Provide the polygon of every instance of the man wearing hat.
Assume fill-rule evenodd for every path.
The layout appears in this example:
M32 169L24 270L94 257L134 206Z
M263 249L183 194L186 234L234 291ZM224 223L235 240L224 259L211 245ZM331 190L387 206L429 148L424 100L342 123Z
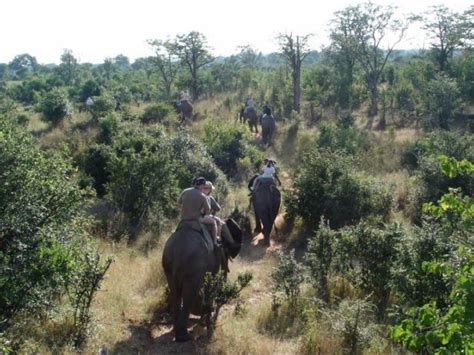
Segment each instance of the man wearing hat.
M181 194L177 202L181 205L181 221L198 221L211 227L211 232L214 244L216 245L218 237L216 220L210 216L211 210L211 206L209 198L205 195L206 187L206 179L203 177L199 177L193 180L193 187L185 189Z

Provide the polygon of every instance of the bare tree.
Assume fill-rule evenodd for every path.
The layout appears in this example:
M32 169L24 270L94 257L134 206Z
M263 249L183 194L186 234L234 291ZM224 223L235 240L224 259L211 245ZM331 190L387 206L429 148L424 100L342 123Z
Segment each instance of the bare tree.
M180 59L183 64L188 68L191 76L191 93L194 100L196 100L199 96L199 79L198 74L200 69L214 60L214 59L209 52L206 38L202 33L195 31L190 32L190 33L182 35L178 35L173 45L173 50Z
M285 59L291 70L293 89L293 108L296 112L300 113L301 87L301 67L304 60L310 52L308 45L308 40L311 35L310 34L302 36L297 35L295 36L291 33L289 34L281 34L277 37L282 55Z
M443 71L446 69L449 59L452 57L455 50L469 45L469 41L473 39L473 22L474 6L463 13L457 13L452 11L442 4L438 6L433 6L426 12L422 18L423 22L423 28L427 31L436 60L440 70Z
M395 18L395 7L391 6L384 7L370 2L354 6L350 6L343 10L335 13L335 17L332 21L331 39L335 45L352 58L359 64L364 72L364 76L365 82L370 94L370 107L368 113L369 117L377 116L378 112L378 86L381 75L389 58L397 44L403 39L408 25L408 21L404 22ZM387 39L387 32L394 33L394 38L391 44L389 42L384 50L382 47Z
M158 70L164 85L166 96L169 99L171 96L172 87L179 69L179 59L175 51L175 44L168 40L165 41L156 39L154 40L148 40L147 43L153 48L155 52L155 56L152 61L154 65Z

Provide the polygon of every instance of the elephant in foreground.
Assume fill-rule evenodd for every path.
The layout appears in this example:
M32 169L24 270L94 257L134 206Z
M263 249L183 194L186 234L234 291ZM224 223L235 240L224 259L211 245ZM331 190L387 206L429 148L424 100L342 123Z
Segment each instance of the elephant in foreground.
M174 100L176 101L172 101L172 104L178 114L180 115L181 119L181 123L192 119L193 111L193 107L191 103L189 101L185 100Z
M198 313L202 302L200 291L206 273L210 272L214 274L222 270L227 274L229 259L236 257L240 251L242 242L242 232L239 225L233 219L228 219L222 227L222 248L215 248L209 236L205 237L202 233L201 226L198 222L190 221L182 221L166 243L163 251L162 264L167 280L170 292L171 309L176 342L180 342L189 340L187 324L190 313Z
M248 120L249 127L252 132L258 133L258 115L256 111L253 107L248 107L250 108L242 108L240 112L239 117L240 122L244 123Z
M263 232L264 239L265 245L270 246L270 235L276 218L279 212L281 201L281 194L274 182L261 182L252 194L251 201L254 209L256 224L256 232ZM249 182L249 187L252 186L254 181L259 175L255 175ZM263 225L263 231L262 230L262 223Z
M273 135L276 129L276 122L273 116L271 115L265 115L261 117L262 133L262 139L264 144L266 145L270 145L272 141Z

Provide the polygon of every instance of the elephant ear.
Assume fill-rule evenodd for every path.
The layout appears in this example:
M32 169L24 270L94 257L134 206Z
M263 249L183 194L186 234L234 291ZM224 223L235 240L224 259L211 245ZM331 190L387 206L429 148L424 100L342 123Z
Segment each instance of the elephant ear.
M226 220L226 226L228 229L233 240L229 241L224 238L224 244L225 242L227 249L228 247L229 254L232 258L236 257L240 251L242 243L243 235L242 231L239 225L231 218L230 218Z

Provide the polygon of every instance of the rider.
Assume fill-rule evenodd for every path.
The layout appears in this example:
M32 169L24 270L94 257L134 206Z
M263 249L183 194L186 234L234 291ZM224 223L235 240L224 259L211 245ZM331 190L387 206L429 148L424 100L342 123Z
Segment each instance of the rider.
M224 223L219 217L215 216L215 214L221 210L221 207L217 202L213 196L211 196L211 193L214 187L211 181L206 181L204 188L204 194L208 197L211 208L209 217L210 216L211 217L215 220L217 228L217 235L221 237L221 228Z
M218 237L217 230L217 224L214 218L210 217L211 207L209 199L204 193L206 183L206 179L202 177L199 177L193 180L193 187L185 189L181 194L177 202L181 205L181 221L198 221L211 227L211 233L214 245L216 245Z
M186 101L189 102L190 100L190 96L188 92L189 91L185 91L183 89L180 94L180 102L182 103Z
M275 169L276 161L267 158L265 159L264 160L264 164L262 169L262 173L257 176L254 180L253 186L252 186L251 190L251 194L256 191L258 187L261 183L270 181L271 182L275 183L275 179L281 186L281 182L279 179Z
M246 113L253 109L254 109L255 102L252 97L248 97L245 102L245 110L244 112Z

